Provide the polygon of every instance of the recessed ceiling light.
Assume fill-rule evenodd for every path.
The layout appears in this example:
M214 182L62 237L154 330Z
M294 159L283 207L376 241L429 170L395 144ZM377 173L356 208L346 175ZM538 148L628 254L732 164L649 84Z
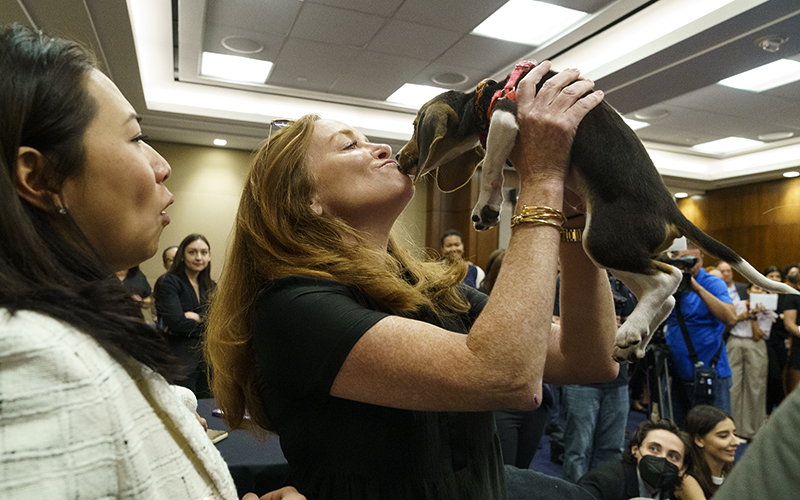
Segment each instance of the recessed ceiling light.
M783 172L783 176L787 178L792 178L800 176L800 172L794 171Z
M223 146L227 145L227 140L218 138L213 140L213 144L219 146Z
M524 44L538 46L560 34L588 15L587 13L543 2L532 0L510 0L473 30L472 34ZM537 20L537 24L534 30L531 25L531 20Z
M445 86L459 85L468 82L468 76L461 73L451 72L446 72L433 76L431 79L435 84Z
M434 97L448 90L437 87L413 84L407 83L386 99L389 102L401 104L411 107L418 108Z
M670 114L669 110L662 108L654 107L656 108L650 108L638 111L633 114L634 117L641 120L655 120L663 118Z
M272 66L272 62L238 56L234 56L207 52L203 52L201 66L201 75L214 77L230 81L250 83L264 83L268 76Z
M722 139L708 142L692 146L693 149L707 153L718 154L730 153L754 148L764 144L763 142L737 137L729 137Z
M650 126L650 124L646 122L630 119L622 117L624 121L632 130L636 130Z
M221 40L221 45L227 49L236 53L243 54L253 54L261 52L264 48L263 44L248 38L236 36L227 36Z
M674 197L680 199L686 198L688 197L688 193L684 192L678 192L674 194Z
M794 132L788 131L783 132L778 132L762 134L758 136L758 139L762 141L774 141L786 139L790 138L794 136Z
M788 59L781 59L765 65L764 65L725 79L717 83L729 87L756 92L760 92L800 80L800 62Z

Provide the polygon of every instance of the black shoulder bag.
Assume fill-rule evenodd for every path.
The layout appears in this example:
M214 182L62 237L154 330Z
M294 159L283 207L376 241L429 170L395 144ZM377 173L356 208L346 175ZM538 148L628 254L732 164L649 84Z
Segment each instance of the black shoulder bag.
M676 297L675 307L680 327L686 344L690 359L693 365L693 406L701 404L714 405L714 382L717 377L716 365L720 357L724 342L721 338L721 343L719 348L709 362L709 366L706 366L698 357L694 348L681 311L680 302L680 298Z

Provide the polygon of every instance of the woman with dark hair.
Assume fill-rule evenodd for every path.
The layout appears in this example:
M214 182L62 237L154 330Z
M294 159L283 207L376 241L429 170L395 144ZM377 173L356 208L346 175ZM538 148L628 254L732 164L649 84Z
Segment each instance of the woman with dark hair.
M76 44L17 27L0 29L0 255L0 464L0 499L15 500L38 498L100 498L157 499L238 498L226 465L181 397L181 391L166 383L175 370L164 337L145 323L140 305L113 274L135 266L157 253L159 235L170 220L165 211L173 197L163 184L171 172L168 163L144 141L134 110L111 81L95 68L92 59Z
M479 267L464 258L464 246L462 233L454 228L446 231L440 238L441 252L442 256L441 261L446 265L451 265L458 262L465 261L468 267L463 283L474 288L480 288L485 277L485 272Z
M778 317L772 327L769 339L767 341L768 353L767 414L771 414L774 409L794 388L800 380L800 349L791 350L788 346L794 342L795 346L800 345L800 327L798 327L798 312L800 308L800 295L792 294L780 294L778 298L778 304L776 312ZM800 274L796 265L784 266L779 278L786 284L794 288L800 287ZM772 279L776 278L777 267L771 266L766 275Z
M198 422L163 378L173 375L172 359L161 335L145 323L140 306L113 273L131 268L155 254L162 229L170 221L165 212L173 197L163 184L171 172L168 163L144 142L134 109L77 45L17 27L0 29L0 165L0 323L0 428L7 439L0 439L0 461L3 465L0 498L58 498L199 498L211 495L234 499L237 493L221 459Z
M157 286L156 306L159 326L164 327L171 350L180 360L183 372L176 382L190 389L199 397L210 397L202 354L201 342L208 302L209 293L215 285L210 276L210 244L202 234L190 234L179 244L172 267Z
M692 459L692 465L676 495L679 500L706 500L712 497L732 469L740 440L735 435L736 428L731 416L721 409L708 405L698 405L691 409L686 415L685 429L689 436L692 446L690 452Z
M519 204L538 217L516 223L491 298L461 283L468 269L464 261L448 266L418 260L392 236L392 227L414 194L413 181L400 170L389 145L371 143L361 132L343 123L309 114L281 128L258 150L245 183L228 258L212 302L205 346L215 398L233 429L242 426L245 409L258 427L278 433L289 465L289 482L311 498L483 500L506 499L506 479L492 411L499 408L535 409L542 401L542 380L569 383L614 379L619 366L612 360L616 322L606 274L592 263L579 244L559 242L562 227L583 227L584 217L569 218L561 210L571 145L579 122L602 98L576 70L563 71L535 89L550 65L546 62L529 71L517 90L520 135L511 159L520 176ZM559 255L562 267L561 299L564 316L561 327L551 325L553 291Z

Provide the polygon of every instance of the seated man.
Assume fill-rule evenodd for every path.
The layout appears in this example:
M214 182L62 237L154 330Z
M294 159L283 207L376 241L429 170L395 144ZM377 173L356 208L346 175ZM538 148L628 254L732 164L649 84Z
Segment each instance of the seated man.
M687 451L689 447L687 439L677 426L668 420L644 420L630 438L630 448L619 462L608 463L590 471L577 482L599 500L624 500L634 498L654 498L662 500L671 499L673 492L689 465Z

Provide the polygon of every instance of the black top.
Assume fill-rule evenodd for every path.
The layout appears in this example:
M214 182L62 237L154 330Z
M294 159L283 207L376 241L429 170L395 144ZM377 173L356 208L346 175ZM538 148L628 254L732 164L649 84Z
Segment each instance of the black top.
M329 396L331 386L348 353L366 331L389 314L383 311L367 296L355 288L326 280L293 276L275 280L258 295L255 305L252 334L259 388L270 419L281 438L281 445L290 468L287 484L293 485L309 499L386 500L400 499L487 500L506 498L502 458L492 412L422 412L383 407ZM470 312L444 318L428 313L415 314L415 318L456 332L467 333L486 302L486 295L462 285L461 289L472 306Z
M778 298L778 306L776 311L779 315L785 311L790 310L800 311L800 295L794 294L780 294ZM778 318L772 327L770 334L771 336L776 335L781 338L786 340L790 335L784 325L782 318ZM800 321L800 316L795 321Z
M140 298L145 299L151 295L151 288L146 277L140 269L136 269L135 273L128 273L122 282L125 287L129 292L138 295Z
M167 273L158 279L155 293L156 308L159 324L164 326L169 335L180 337L199 337L201 333L208 306L208 290L200 283L199 288L199 300L189 279L184 271L179 274ZM186 311L196 312L201 317L201 324L183 316Z
M604 464L590 471L578 480L578 485L587 490L598 500L621 500L639 497L639 487L637 470L635 465L620 461Z
M630 459L623 459L622 461L606 463L590 471L578 480L578 485L587 490L598 500L623 500L640 497L639 490L639 480L636 464L626 461ZM669 499L674 498L674 491L670 491L664 498Z

